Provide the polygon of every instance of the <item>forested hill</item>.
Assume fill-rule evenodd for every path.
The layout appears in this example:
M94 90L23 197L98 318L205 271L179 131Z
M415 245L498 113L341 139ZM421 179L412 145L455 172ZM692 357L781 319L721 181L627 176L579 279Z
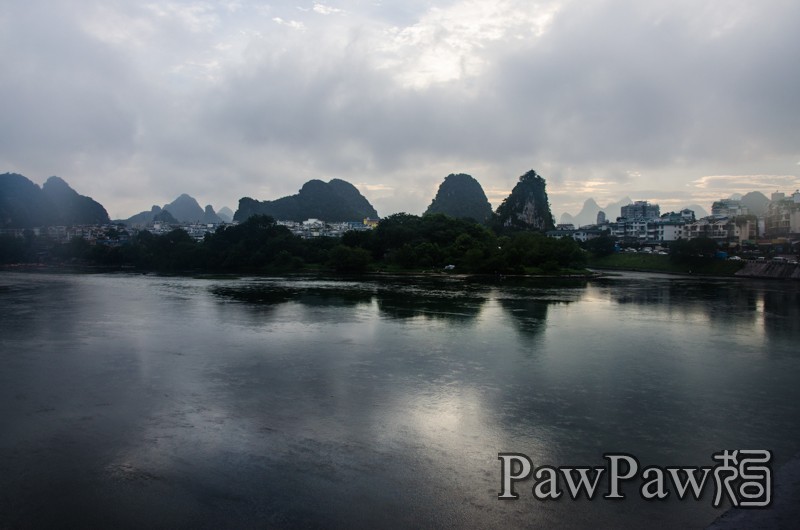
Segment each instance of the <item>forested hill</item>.
M103 206L89 197L78 194L63 180L54 176L49 178L41 188L22 175L11 173L0 174L0 228L27 228L54 225L105 224L110 222L107 212Z
M238 208L233 220L241 222L254 215L268 215L279 220L302 221L313 218L328 222L358 221L367 218L377 218L377 212L363 195L352 184L336 178L327 183L315 179L306 182L297 194L270 201L260 201L247 197L240 199Z
M455 218L471 219L480 223L486 223L492 218L492 208L479 182L471 176L463 173L448 175L441 184L435 197L425 214L442 213Z

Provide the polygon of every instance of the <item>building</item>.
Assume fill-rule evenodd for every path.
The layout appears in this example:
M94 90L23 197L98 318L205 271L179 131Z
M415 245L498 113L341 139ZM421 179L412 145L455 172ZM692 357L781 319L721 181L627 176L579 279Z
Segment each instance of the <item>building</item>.
M584 242L601 236L604 232L603 230L584 228L579 229L558 229L549 231L545 234L549 237L557 239L566 238L570 238L580 242Z
M604 211L599 211L597 215L596 222L597 225L601 225L606 223L606 215Z
M676 241L684 238L684 228L686 221L679 219L659 218L648 223L647 232L647 242L667 242Z
M686 224L684 228L684 235L686 239L696 239L701 237L705 237L713 240L721 246L727 247L741 245L744 241L756 239L757 221L752 216L735 218L723 217L716 217L712 215L698 220L692 223Z
M785 237L791 235L800 235L800 191L796 191L790 198L786 198L784 194L780 193L774 193L772 197L779 197L778 200L774 200L769 203L767 213L765 217L765 232L766 236L771 238L780 237Z
M629 220L636 219L654 219L660 217L660 208L658 204L651 204L647 201L635 201L634 203L621 207L621 217Z
M677 213L670 212L655 218L645 218L641 217L631 218L620 217L616 222L597 225L597 228L606 231L611 236L621 240L633 243L650 244L669 242L686 238L684 226L695 221L695 212L687 208ZM652 205L657 209L659 205Z

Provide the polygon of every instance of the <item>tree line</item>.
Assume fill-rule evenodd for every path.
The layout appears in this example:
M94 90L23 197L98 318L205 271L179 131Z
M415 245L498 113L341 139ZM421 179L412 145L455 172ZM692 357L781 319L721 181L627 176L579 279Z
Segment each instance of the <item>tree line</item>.
M427 214L422 216L400 213L384 218L374 230L346 232L341 238L320 237L311 239L300 238L268 216L256 215L235 226L224 226L197 242L180 228L159 236L142 230L121 246L91 245L80 237L61 245L48 245L45 238L29 235L24 238L0 237L0 263L39 262L43 257L58 262L75 262L114 267L127 266L144 270L273 273L325 268L343 272L364 272L374 270L441 270L446 267L457 272L492 274L557 273L566 269L582 269L586 264L586 254L574 240L549 238L540 232L487 227L468 220L452 218L443 214Z

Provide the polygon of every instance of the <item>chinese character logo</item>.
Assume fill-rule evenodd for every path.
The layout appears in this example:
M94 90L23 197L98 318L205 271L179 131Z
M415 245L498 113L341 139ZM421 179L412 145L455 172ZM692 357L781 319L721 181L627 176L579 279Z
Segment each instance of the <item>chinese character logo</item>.
M771 469L766 465L771 459L771 452L766 450L725 450L713 455L713 459L721 463L714 468L714 476L716 491L713 506L719 507L724 496L728 499L734 507L766 507L771 503L772 481Z

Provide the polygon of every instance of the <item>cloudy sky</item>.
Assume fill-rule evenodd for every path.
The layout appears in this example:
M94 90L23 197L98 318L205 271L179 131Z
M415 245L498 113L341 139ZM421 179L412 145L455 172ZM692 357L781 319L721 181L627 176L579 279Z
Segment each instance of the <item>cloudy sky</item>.
M54 173L104 204L113 218L126 217L187 192L204 205L236 207L241 196L270 200L296 192L310 178L342 178L355 184L383 215L400 211L422 213L446 174L463 171L479 179L495 208L522 173L532 168L545 177L554 213L576 212L589 196L603 205L624 196L658 201L664 210L697 202L708 209L715 198L754 190L791 192L800 186L800 6L797 0L541 1L514 0L390 1L248 1L2 0L0 10L0 171L20 172L39 184Z

